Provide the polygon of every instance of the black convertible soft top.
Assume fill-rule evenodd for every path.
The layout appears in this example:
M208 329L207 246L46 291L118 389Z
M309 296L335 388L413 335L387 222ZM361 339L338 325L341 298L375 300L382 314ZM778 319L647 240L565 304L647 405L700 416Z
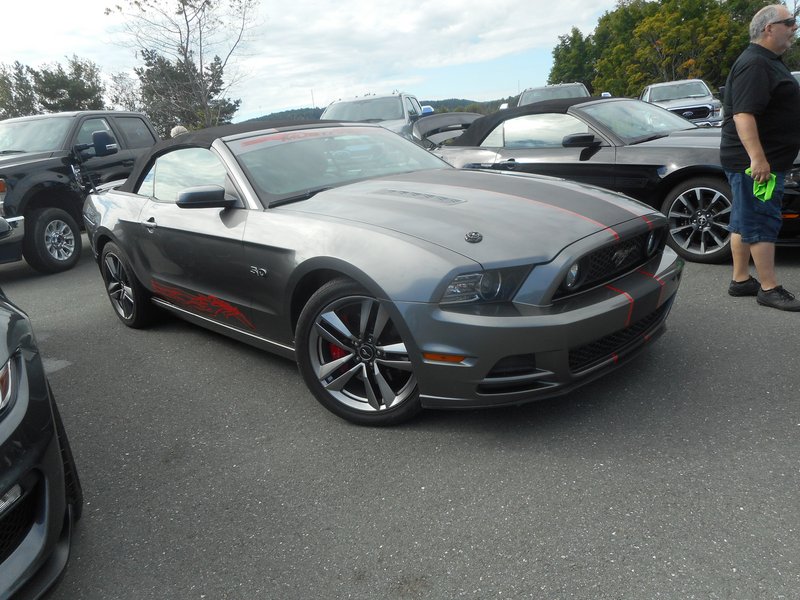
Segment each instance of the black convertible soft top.
M547 113L566 113L569 108L575 105L598 101L613 101L613 99L597 97L563 98L543 101L498 111L475 120L462 135L449 142L453 146L479 146L485 137L501 123L506 120L525 115Z
M158 142L147 152L143 154L137 159L129 176L126 180L118 189L122 191L133 192L141 178L146 174L154 158L173 148L180 147L210 148L213 142L217 139L249 132L288 129L297 129L312 126L325 126L331 124L317 120L275 121L262 120L260 121L250 121L234 124L229 124L193 131L168 139Z

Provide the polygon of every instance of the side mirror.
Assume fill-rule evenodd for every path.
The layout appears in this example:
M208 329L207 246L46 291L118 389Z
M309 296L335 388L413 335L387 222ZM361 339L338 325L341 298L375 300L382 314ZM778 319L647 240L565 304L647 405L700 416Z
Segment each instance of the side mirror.
M725 86L723 85L718 88L718 96L721 101L724 101Z
M591 133L580 133L578 134L572 134L565 136L562 140L562 147L574 147L579 148L599 146L602 142Z
M505 102L500 105L498 110L503 110L507 109L509 105L507 104L509 103Z
M235 206L237 202L235 198L226 198L224 188L220 186L211 185L186 188L178 194L177 206L180 208L192 209L201 208L229 208Z
M10 225L4 218L0 217L0 239L1 239L10 233L11 229Z
M118 146L114 137L108 131L96 131L92 133L92 145L95 151L95 156L107 156L112 155L118 152Z
M421 108L421 116L425 116L431 114L435 112L433 107L430 105L422 105Z

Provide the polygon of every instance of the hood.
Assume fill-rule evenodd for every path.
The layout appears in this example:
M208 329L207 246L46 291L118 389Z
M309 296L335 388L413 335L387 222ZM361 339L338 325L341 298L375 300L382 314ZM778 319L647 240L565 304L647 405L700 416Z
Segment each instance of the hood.
M661 101L654 101L653 104L660 106L669 110L675 110L684 107L689 107L703 105L717 106L721 105L720 101L711 96L703 96L699 97L693 97L679 98Z
M319 193L310 199L276 209L306 213L362 224L426 241L458 253L484 265L514 262L523 263L548 263L566 246L581 238L601 232L611 241L616 237L614 228L621 223L655 214L652 208L616 193L589 186L553 178L496 171L446 169L422 171L352 184ZM465 238L470 232L478 232L482 239L477 243L467 242Z
M717 128L703 127L676 131L664 137L630 146L631 149L648 147L665 148L675 147L680 148L684 151L688 148L708 148L715 149L718 153L721 137L721 129Z
M0 155L0 169L13 168L21 165L25 165L40 160L44 160L54 156L52 151L46 152L31 152L8 154L4 154Z

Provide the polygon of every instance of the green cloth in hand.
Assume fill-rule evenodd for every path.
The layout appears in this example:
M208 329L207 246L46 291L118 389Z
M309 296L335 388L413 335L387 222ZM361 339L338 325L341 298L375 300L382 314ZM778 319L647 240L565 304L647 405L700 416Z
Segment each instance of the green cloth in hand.
M763 202L765 202L771 199L776 185L776 176L774 173L770 173L770 177L766 182L759 182L754 179L753 186L753 193L756 198ZM751 170L748 166L744 173L751 177Z

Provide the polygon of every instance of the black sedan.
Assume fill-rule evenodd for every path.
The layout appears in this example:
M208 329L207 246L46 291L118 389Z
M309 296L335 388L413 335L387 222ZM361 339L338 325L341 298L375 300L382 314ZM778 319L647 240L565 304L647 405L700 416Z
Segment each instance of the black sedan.
M0 290L0 327L5 342L0 346L0 598L38 598L59 578L69 558L72 529L82 510L83 495L68 439L44 371L30 323L25 313L9 301ZM0 218L0 245L11 230Z
M658 211L609 191L529 175L454 169L418 145L374 124L308 123L246 123L186 134L156 146L120 188L89 195L84 207L84 219L112 307L124 325L142 328L159 308L245 342L297 360L307 386L327 409L355 423L385 425L408 419L422 408L495 407L563 394L625 363L662 333L679 284L683 263L666 245L666 220Z
M502 111L472 121L460 137L453 136L462 125L454 124L455 115L432 115L419 121L415 135L422 138L430 136L434 141L447 140L433 151L456 167L484 168L549 175L600 186L632 196L663 212L669 220L669 244L685 259L698 262L723 262L730 257L730 234L726 228L730 220L731 191L719 161L720 129L699 127L664 109L638 100L619 98L551 100ZM800 244L800 166L787 175L783 227L779 244Z

